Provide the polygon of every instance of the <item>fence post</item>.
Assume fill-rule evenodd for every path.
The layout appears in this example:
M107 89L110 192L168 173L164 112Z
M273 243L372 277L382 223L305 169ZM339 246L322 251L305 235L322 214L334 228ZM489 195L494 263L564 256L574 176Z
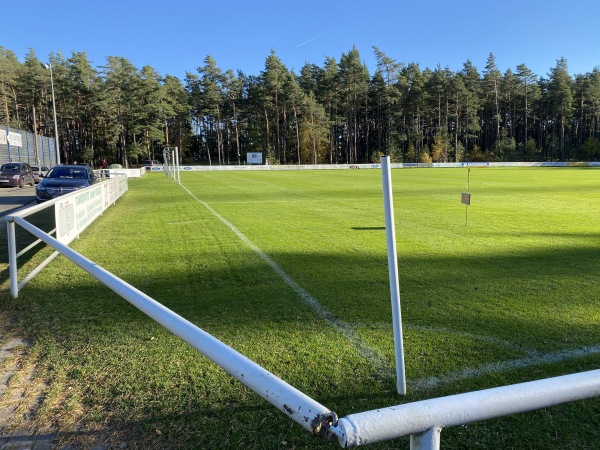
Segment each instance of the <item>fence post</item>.
M397 386L398 393L402 395L406 394L406 383L404 357L402 323L400 307L400 294L397 257L395 229L393 206L390 161L389 156L383 156L381 160L383 192L387 250L389 280L391 299L392 315L394 339L396 364Z
M440 450L441 441L440 437L442 428L440 427L433 427L420 434L414 434L410 436L410 450Z
M18 283L17 264L16 245L15 226L14 221L10 220L7 223L8 254L9 262L10 292L13 299L16 299L18 296Z

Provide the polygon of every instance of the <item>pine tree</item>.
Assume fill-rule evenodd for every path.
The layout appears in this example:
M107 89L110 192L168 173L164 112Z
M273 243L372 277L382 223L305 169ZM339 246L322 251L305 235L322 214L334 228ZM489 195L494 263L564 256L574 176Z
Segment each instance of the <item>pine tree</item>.
M232 70L227 70L225 74L223 88L224 86L224 94L228 101L231 115L231 121L235 135L235 145L236 155L238 166L241 162L240 127L240 123L238 111L238 106L241 101L243 84L242 79L235 76Z
M365 64L361 62L359 53L355 46L348 54L343 54L340 60L340 78L341 90L343 93L343 103L346 111L345 148L346 163L354 163L358 162L360 149L361 129L361 117L366 117L366 111L364 111L364 100L367 96L369 83L369 75Z
M394 112L395 106L399 103L401 94L398 89L398 79L403 65L397 62L383 53L380 49L374 46L374 50L377 62L377 67L382 77L385 84L384 88L380 96L386 112L381 117L381 125L383 128L384 154L388 154L394 150L393 128Z
M64 105L65 116L69 118L67 125L70 130L70 144L73 159L91 164L94 164L94 134L95 114L94 107L97 97L99 81L97 69L93 68L85 52L73 52L71 56L65 63L66 67L65 76L62 82L67 99Z
M310 163L315 164L322 162L327 145L327 135L328 131L327 116L326 112L322 105L317 102L312 92L304 98L302 106L302 134L303 148L307 150L305 154L311 154Z
M523 122L523 141L525 146L527 145L529 138L528 134L529 126L530 104L531 100L535 101L539 96L539 89L536 84L536 75L524 64L519 64L517 67L517 76L520 82L520 84L517 90L517 94L522 100L523 109L521 115Z
M317 91L315 92L316 100L320 102L324 107L326 111L329 125L328 160L329 163L337 163L340 155L338 151L338 147L341 143L338 137L342 134L339 130L341 127L342 119L340 113L341 106L340 105L342 97L339 80L339 66L337 62L334 58L328 57L325 60L323 69L319 73L318 78Z
M18 82L22 68L15 54L11 51L0 46L0 123L12 125L15 125L13 121L14 113L17 109L17 94L20 93ZM38 104L32 106L40 106L39 101Z
M468 60L463 64L463 68L460 73L465 87L464 97L464 146L467 151L476 144L479 135L481 131L481 120L480 116L481 104L481 77L476 67ZM456 152L455 161L459 161L459 152Z
M284 93L284 85L286 78L287 70L273 49L265 62L265 68L261 75L261 79L264 87L265 111L265 116L267 123L267 130L270 123L274 124L275 131L274 153L271 154L271 147L269 146L267 151L272 160L273 156L279 163L285 163L285 152L283 146L281 129L284 115L284 106L282 100ZM269 142L269 137L267 134L267 142ZM271 115L271 120L268 119Z
M558 59L556 66L550 70L548 88L548 93L551 110L558 124L559 156L560 160L565 160L565 136L567 123L572 115L572 106L573 100L572 89L573 81L568 72L566 58Z
M134 109L141 84L141 78L136 67L126 58L109 56L106 65L102 67L103 84L98 102L100 115L99 132L100 137L117 155L116 160L127 167L128 163L127 147L128 147L130 133L135 129L136 118Z
M494 55L490 53L486 64L483 76L484 89L484 93L486 96L486 107L488 111L486 117L490 119L494 126L494 131L488 130L488 134L493 132L493 136L489 134L486 143L488 149L493 148L494 142L500 140L500 120L501 120L499 107L500 95L499 89L500 87L501 74L496 65Z
M198 72L200 76L199 83L199 108L201 116L204 118L207 144L209 151L216 150L217 158L220 164L227 164L226 157L224 152L222 118L221 116L225 100L222 86L224 81L224 76L222 71L218 68L215 60L210 55L205 57L204 65L198 68Z

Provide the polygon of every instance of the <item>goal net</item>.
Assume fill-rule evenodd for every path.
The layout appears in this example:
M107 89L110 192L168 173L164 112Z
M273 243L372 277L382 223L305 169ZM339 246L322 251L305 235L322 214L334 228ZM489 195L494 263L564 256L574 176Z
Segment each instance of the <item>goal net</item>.
M163 151L164 164L163 168L166 176L173 179L180 184L180 177L179 156L177 147L165 147Z

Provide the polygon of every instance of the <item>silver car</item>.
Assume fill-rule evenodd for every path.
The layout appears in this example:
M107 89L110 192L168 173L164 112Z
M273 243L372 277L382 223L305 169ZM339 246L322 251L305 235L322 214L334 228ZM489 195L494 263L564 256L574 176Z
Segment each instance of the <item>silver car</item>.
M11 163L5 163L0 166L0 186L18 186L22 188L27 184L32 186L35 184L33 172L29 164L20 162L15 162Z
M45 166L41 165L43 166L32 166L32 169L35 183L39 183L44 176L46 175L49 170L49 168Z

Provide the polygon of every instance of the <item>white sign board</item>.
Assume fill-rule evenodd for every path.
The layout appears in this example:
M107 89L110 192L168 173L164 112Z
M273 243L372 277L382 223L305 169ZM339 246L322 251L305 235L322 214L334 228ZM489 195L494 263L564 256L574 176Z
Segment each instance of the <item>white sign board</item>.
M11 146L22 147L23 147L22 139L22 135L20 133L12 132L8 132L8 134L7 138L8 142Z
M248 152L247 155L247 164L262 164L262 152Z

